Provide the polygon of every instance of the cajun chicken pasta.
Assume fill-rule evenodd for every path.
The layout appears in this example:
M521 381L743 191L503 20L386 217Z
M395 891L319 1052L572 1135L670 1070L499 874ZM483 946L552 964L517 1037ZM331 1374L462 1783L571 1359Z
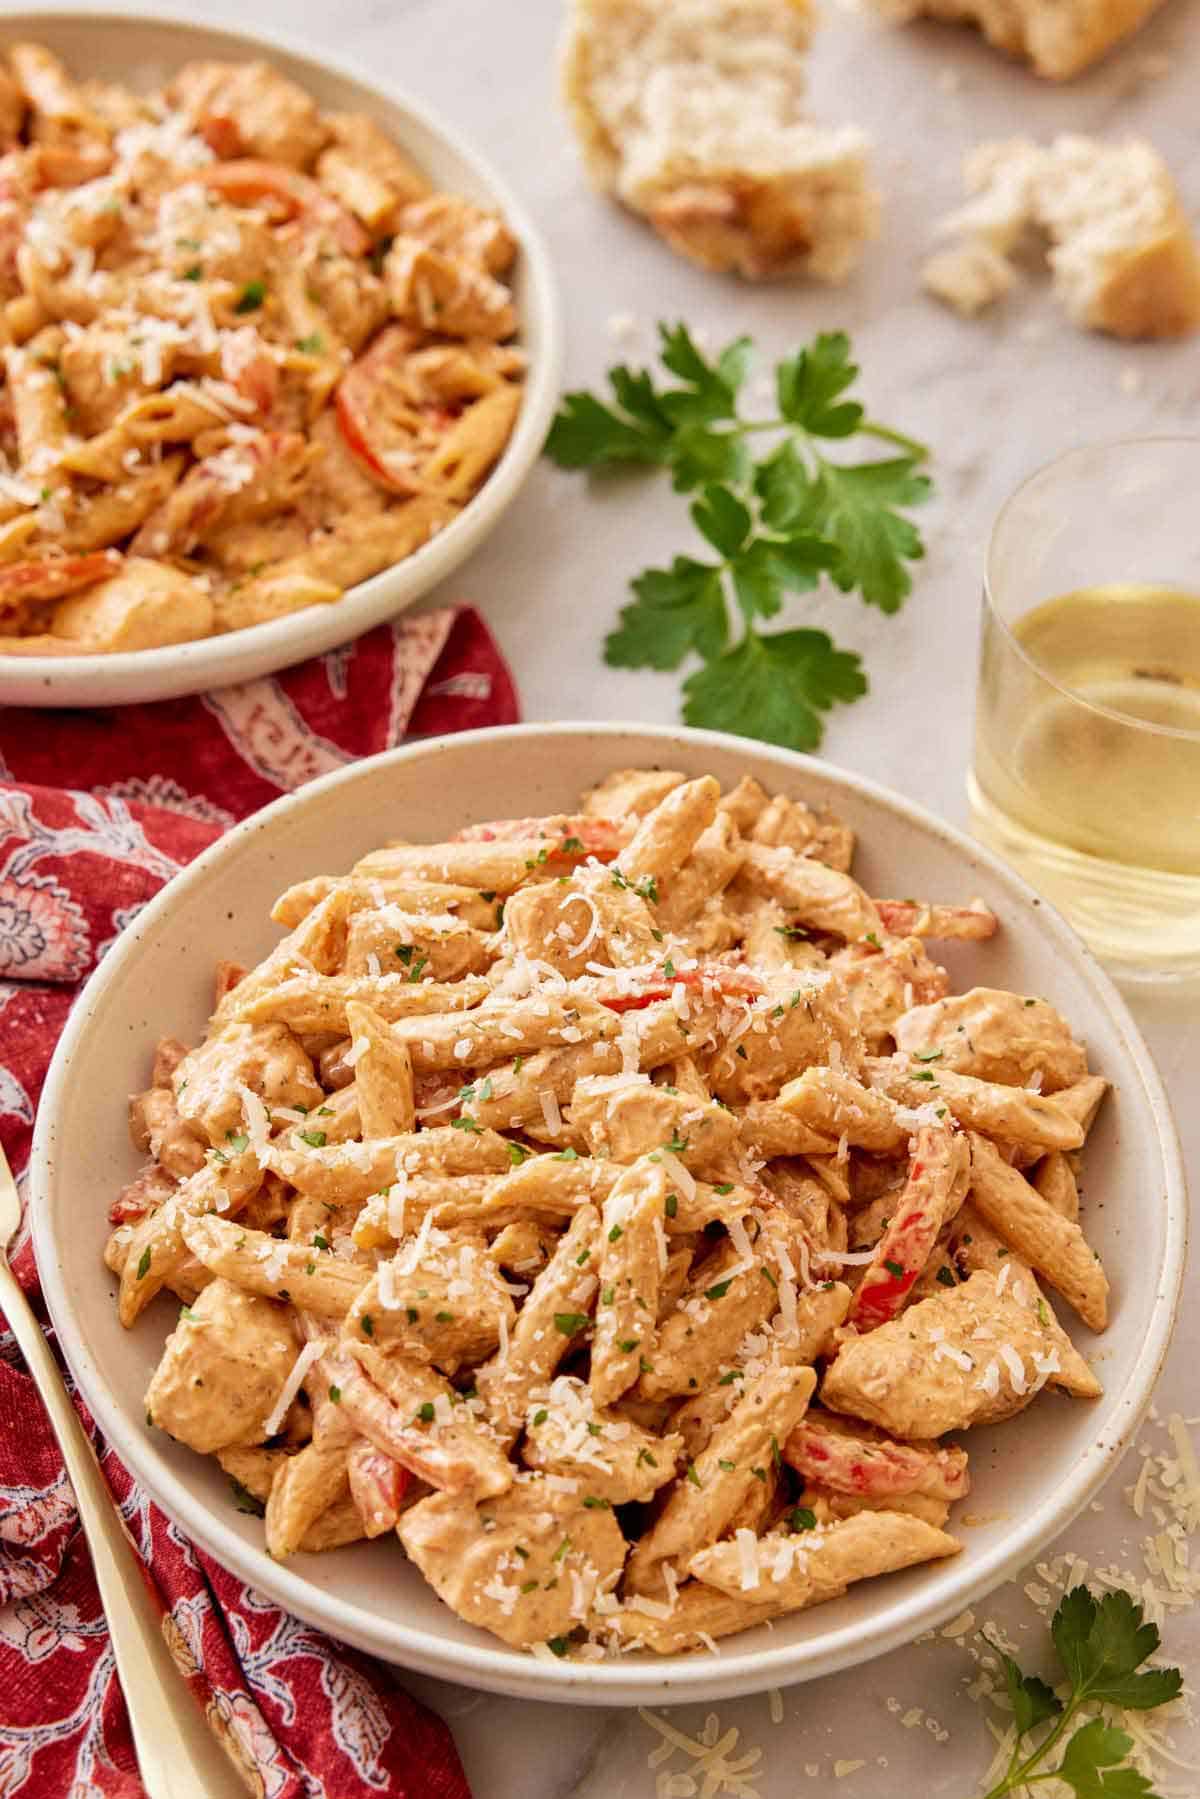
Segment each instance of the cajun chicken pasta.
M132 1133L148 1164L114 1204L108 1256L127 1327L165 1290L183 1303L146 1396L148 1425L221 1462L242 1500L264 1511L267 1548L276 1559L391 1534L448 1606L470 1623L542 1657L683 1651L841 1595L851 1583L956 1553L950 1511L970 1490L971 1427L1013 1418L1046 1389L1087 1400L1101 1387L1056 1314L1061 1301L1096 1333L1106 1326L1108 1282L1080 1224L1078 1158L1107 1086L1051 1002L982 985L954 995L930 940L984 941L998 925L983 905L872 896L852 877L853 832L794 797L658 769L608 773L570 815L473 823L442 844L388 843L342 874L320 874L282 893L272 915L287 933L257 968L219 965L214 1012L202 1043L159 1042L150 1087L131 1101Z
M520 406L523 367L510 279L517 246L499 214L438 190L368 115L321 112L310 95L267 63L190 62L155 95L73 76L46 48L16 42L0 62L0 653L68 655L140 650L231 631L325 602L416 551L470 502L505 446Z

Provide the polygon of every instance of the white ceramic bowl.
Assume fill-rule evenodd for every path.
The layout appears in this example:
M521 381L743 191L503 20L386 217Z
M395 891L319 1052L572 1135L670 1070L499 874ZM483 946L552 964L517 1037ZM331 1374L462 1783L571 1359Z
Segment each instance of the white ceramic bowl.
M0 45L29 39L46 44L74 71L147 89L161 85L180 65L192 58L267 59L311 93L323 108L362 111L374 118L438 186L501 209L520 243L514 290L520 322L518 342L529 359L523 402L512 437L482 489L447 528L407 559L350 589L340 600L229 634L143 652L85 657L0 657L0 704L52 707L123 704L167 698L250 680L334 648L397 614L452 572L499 522L539 455L558 399L561 360L560 321L556 287L544 241L523 207L488 162L418 102L332 57L275 35L229 30L156 14L62 10L51 8L0 15ZM396 63L402 63L407 15L398 17L395 34Z
M107 954L65 1030L43 1094L32 1163L35 1246L47 1301L69 1363L104 1433L139 1481L179 1525L237 1574L329 1633L404 1665L474 1686L538 1699L610 1704L709 1698L792 1683L868 1659L951 1617L1034 1556L1080 1510L1114 1465L1147 1401L1168 1343L1184 1263L1185 1199L1179 1153L1167 1102L1149 1055L1116 990L1062 920L992 856L901 798L809 759L711 733L596 725L553 725L475 732L401 749L323 778L243 823L172 882ZM434 840L473 820L569 809L580 790L611 767L634 764L671 766L731 783L743 773L842 812L861 834L860 874L869 890L962 901L980 894L1000 916L1002 931L988 944L946 947L953 978L1042 994L1061 1007L1088 1045L1093 1066L1115 1084L1088 1146L1087 1227L1112 1279L1113 1324L1100 1342L1079 1330L1080 1346L1095 1357L1107 1393L1090 1406L1051 1394L1014 1422L971 1434L973 1490L967 1509L988 1521L963 1528L960 1557L855 1587L841 1600L722 1643L719 1655L551 1665L509 1649L452 1616L390 1540L278 1565L264 1554L261 1522L238 1515L220 1467L144 1426L143 1394L178 1307L159 1299L130 1334L117 1324L113 1281L101 1265L107 1203L139 1165L125 1132L126 1096L146 1083L153 1040L164 1032L195 1041L209 1012L213 962L222 955L253 963L279 938L266 913L286 884L348 864L387 836Z

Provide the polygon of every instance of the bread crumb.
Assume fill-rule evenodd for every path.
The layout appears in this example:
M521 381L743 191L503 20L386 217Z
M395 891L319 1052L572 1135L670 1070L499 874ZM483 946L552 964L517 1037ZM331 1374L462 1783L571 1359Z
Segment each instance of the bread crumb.
M973 316L1007 292L1017 276L1013 260L1034 237L1042 242L1056 297L1073 324L1126 339L1180 337L1200 327L1200 253L1168 167L1151 144L1138 138L1116 143L1064 133L1045 146L1021 137L978 144L963 163L968 202L940 223L937 235L955 240L926 263L921 278L927 290L966 316Z
M980 240L934 253L926 260L921 271L921 282L926 291L965 317L974 317L1004 296L1016 283L1016 271L1009 262L989 245Z

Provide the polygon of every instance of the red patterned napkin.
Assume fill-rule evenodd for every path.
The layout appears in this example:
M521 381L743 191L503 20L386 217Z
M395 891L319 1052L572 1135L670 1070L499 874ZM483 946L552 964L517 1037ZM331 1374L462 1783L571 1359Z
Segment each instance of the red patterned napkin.
M180 701L93 712L0 711L0 1140L23 1187L37 1100L57 1037L87 974L121 930L164 883L236 820L320 774L413 737L515 721L519 710L511 677L480 618L468 609L432 611L378 628L351 645L272 678ZM152 1506L110 1451L104 1469L152 1574L172 1647L251 1793L263 1799L471 1799L452 1740L443 1723L407 1696L386 1668L324 1638L224 1571ZM0 1328L0 1793L27 1799L138 1798L143 1793L99 1600L55 1441L10 1336ZM37 1295L37 1274L25 1231L13 1265L28 1292Z

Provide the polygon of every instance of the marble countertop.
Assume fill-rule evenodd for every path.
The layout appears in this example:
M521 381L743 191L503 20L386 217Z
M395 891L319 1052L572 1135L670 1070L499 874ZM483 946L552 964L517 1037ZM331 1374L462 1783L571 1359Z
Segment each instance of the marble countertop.
M795 604L796 621L821 623L865 658L872 694L831 719L823 752L961 823L973 704L981 561L987 532L1003 498L1030 469L1073 445L1105 437L1195 429L1200 364L1195 345L1131 347L1070 331L1037 281L983 322L963 323L918 294L915 275L934 219L959 199L959 156L980 137L1076 130L1148 135L1168 157L1191 207L1200 210L1200 143L1196 107L1200 0L1168 0L1157 20L1099 70L1066 88L1047 87L957 29L927 27L890 31L828 5L812 66L812 109L821 120L857 122L873 134L886 228L855 279L842 291L794 283L761 290L695 272L587 188L556 101L554 57L562 0L310 0L301 13L286 0L222 1L205 14L298 32L423 98L483 147L521 195L548 238L566 300L568 384L593 384L611 361L650 350L655 318L683 318L719 340L747 331L771 358L825 327L851 330L872 411L933 444L939 497L923 518L929 552L906 610L890 621L842 596ZM527 718L674 719L677 677L605 669L599 650L634 572L687 546L682 509L657 483L621 482L599 498L581 480L540 466L497 533L439 596L469 598L482 608L516 671ZM970 1626L830 1679L786 1691L773 1709L766 1696L672 1711L672 1722L694 1735L711 1709L742 1734L732 1758L759 1747L762 1759L721 1793L777 1799L832 1793L838 1799L968 1799L991 1755L984 1710L967 1692L986 1650ZM530 1705L404 1676L452 1724L478 1799L685 1799L683 1753L653 1771L646 1761L659 1739L635 1713ZM1176 1101L1188 1161L1200 1163L1200 1113L1184 1085L1200 1042L1196 991L1129 994ZM1063 1542L1047 1551L1142 1573L1145 1529L1123 1497L1141 1462L1136 1448ZM1198 1312L1187 1305L1141 1445L1163 1451L1168 1413L1199 1411L1194 1370L1200 1353ZM1045 1651L1045 1584L1033 1570L977 1609L976 1625L993 1618L1035 1663ZM1171 1752L1194 1765L1162 1781L1160 1790L1195 1799L1200 1790L1200 1727L1177 1722ZM1187 1669L1200 1667L1200 1611L1181 1610L1166 1621L1165 1646ZM615 344L612 328L623 314L635 323L634 341Z

